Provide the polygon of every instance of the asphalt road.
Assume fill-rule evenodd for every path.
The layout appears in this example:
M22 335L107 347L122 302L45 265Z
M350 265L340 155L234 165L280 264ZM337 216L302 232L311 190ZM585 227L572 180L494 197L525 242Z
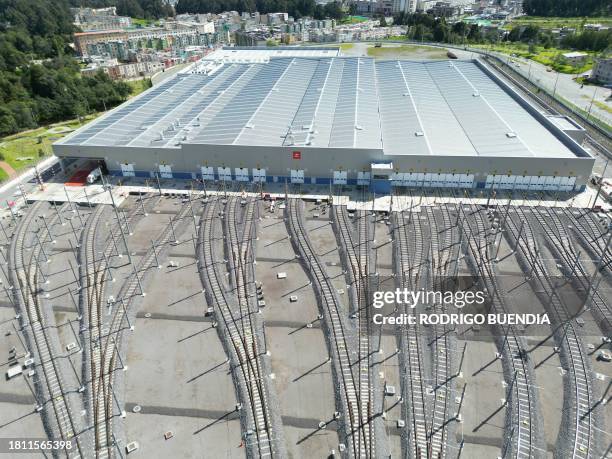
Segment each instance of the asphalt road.
M612 110L612 100L607 100L612 96L612 91L603 87L590 85L586 85L582 86L573 80L577 75L558 73L554 71L548 72L546 66L533 61L516 58L510 58L516 61L515 66L523 74L540 86L555 92L555 84L557 94L585 111L591 110L591 114L610 125L612 125L612 114L594 104L590 105L592 100L605 104ZM508 62L508 56L498 55L500 57Z

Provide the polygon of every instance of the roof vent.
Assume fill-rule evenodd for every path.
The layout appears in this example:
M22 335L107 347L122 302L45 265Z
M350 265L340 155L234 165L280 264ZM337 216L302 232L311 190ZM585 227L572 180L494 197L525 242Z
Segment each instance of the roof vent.
M473 94L473 97L479 97L480 95L481 94L477 91L476 90Z
M250 123L247 123L245 126L245 128L252 129L254 129L255 125Z
M404 91L403 96L408 96L411 94L409 92L405 92Z
M363 127L360 125L355 125L355 129L358 130L363 130Z
M420 131L416 131L415 134L416 137L422 137L424 136L424 132Z
M516 133L512 132L507 132L506 135L508 138L515 138L517 137Z

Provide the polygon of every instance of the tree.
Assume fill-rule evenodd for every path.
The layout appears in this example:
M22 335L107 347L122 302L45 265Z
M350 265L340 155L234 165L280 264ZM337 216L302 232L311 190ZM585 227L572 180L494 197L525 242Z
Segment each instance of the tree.
M18 127L16 122L10 110L6 107L0 105L0 135L4 136L17 132Z
M433 31L433 35L434 41L439 42L446 42L449 35L449 29L447 25L444 21L439 21L435 26Z
M535 44L532 42L530 42L528 48L528 50L529 54L533 55L536 54L537 50Z
M516 42L520 40L522 31L521 30L521 26L514 26L511 30L507 37L508 40L512 42Z
M340 19L342 18L344 14L340 3L336 1L334 1L324 5L325 16L329 18L336 19Z
M523 9L526 14L534 16L556 16L567 17L590 16L610 16L612 12L612 5L609 0L523 0Z
M385 17L383 16L382 15L379 22L379 26L382 27L387 27L387 23Z
M136 18L145 18L145 13L143 9L137 0L118 0L117 5L117 13L120 15L128 16Z

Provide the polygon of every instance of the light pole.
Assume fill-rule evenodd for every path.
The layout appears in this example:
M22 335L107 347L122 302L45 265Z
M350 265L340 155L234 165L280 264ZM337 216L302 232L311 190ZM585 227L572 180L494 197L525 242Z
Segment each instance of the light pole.
M599 87L596 87L593 93L593 94L589 107L587 115L587 122L589 119L592 108L596 95L598 88Z
M553 94L552 96L554 100L555 98L557 88L558 80L559 82L560 72L557 72L557 76L555 82L554 88L553 90Z

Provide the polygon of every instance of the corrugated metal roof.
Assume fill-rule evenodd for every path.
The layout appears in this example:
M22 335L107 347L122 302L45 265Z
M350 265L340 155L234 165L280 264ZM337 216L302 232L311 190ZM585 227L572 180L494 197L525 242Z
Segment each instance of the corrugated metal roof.
M311 47L289 46L280 46L278 47L225 47L217 50L205 56L201 61L216 61L230 63L266 62L273 58L300 57L336 57L339 53L339 47Z
M379 149L390 155L435 155L537 157L571 157L575 156L560 140L527 111L472 61L375 61L369 58L319 57L315 58L283 57L264 63L224 63L207 74L180 74L146 92L61 141L65 145L127 146L172 148L184 143Z

